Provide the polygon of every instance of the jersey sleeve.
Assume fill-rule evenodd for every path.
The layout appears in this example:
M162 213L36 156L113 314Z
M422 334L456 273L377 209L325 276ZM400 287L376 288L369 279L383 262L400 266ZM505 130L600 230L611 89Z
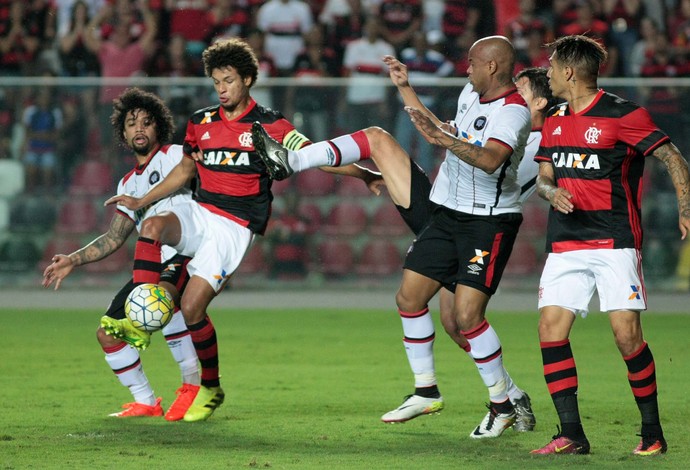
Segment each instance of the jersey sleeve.
M640 153L646 156L650 154L661 145L670 141L669 137L655 125L648 111L645 108L640 107L622 117L620 120L619 135L619 139Z
M190 119L187 124L185 136L183 144L183 151L184 155L190 158L193 152L199 151L198 141L196 137L195 126L191 119Z
M529 111L526 106L519 104L507 104L501 110L498 116L498 121L487 139L487 143L490 140L496 141L515 150L520 138L524 138L522 131L525 127L530 127L531 120Z
M116 205L117 212L118 212L127 217L131 220L136 221L134 211L131 210L122 205ZM126 194L126 189L124 183L124 178L119 181L116 194Z

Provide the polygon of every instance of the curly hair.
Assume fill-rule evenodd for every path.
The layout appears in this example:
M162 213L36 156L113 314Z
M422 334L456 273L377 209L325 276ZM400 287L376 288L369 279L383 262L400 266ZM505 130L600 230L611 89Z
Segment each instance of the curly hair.
M113 128L121 143L125 146L128 146L124 135L124 127L127 115L130 111L137 110L144 110L155 122L157 139L160 144L166 144L172 141L173 133L175 128L174 119L172 113L160 97L152 93L133 87L126 90L117 98L113 102L113 112L110 119Z
M252 48L244 41L238 38L230 38L230 39L219 41L208 47L202 54L202 60L206 76L211 77L213 70L228 67L233 67L242 78L251 77L250 89L254 84L258 77L258 60Z

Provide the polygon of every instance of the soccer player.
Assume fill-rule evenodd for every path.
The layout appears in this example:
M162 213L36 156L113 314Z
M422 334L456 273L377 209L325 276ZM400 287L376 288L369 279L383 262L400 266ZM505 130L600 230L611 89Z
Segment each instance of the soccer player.
M188 122L184 144L184 157L161 183L141 197L133 197L122 193L107 200L106 204L119 204L136 211L183 187L193 178L199 178L194 204L170 208L169 213L149 218L144 222L135 249L134 283L158 282L160 274L159 264L161 243L173 246L181 253L193 256L187 267L191 278L181 298L182 311L201 364L201 389L184 417L185 422L205 420L223 403L225 394L220 385L218 350L215 329L206 312L211 301L224 287L249 248L255 236L263 234L269 218L272 198L270 178L252 143L251 126L254 121L260 121L273 137L295 150L308 143L308 139L297 132L292 124L279 113L258 105L250 95L250 90L257 80L258 64L255 54L244 41L234 38L210 45L202 54L205 73L212 81L220 103L195 112Z
M296 152L287 151L269 140L258 126L254 126L254 141L269 169L276 178L288 177L297 166L299 172L310 165L334 164L338 158L328 160L334 154L342 160L352 161L358 148L364 156L370 156L380 170L392 199L406 222L418 236L425 227L442 201L430 201L431 185L427 177L389 134L379 128L369 128L362 131L367 139L355 138L354 134L315 144ZM434 328L426 303L441 286L441 320L447 333L477 361L478 367L482 367L483 358L472 351L470 344L460 332L460 326L453 310L453 289L457 292L455 279L451 276L450 280L429 286L428 298L418 310L400 310L405 337L404 342L409 361L415 376L415 393L407 397L401 406L381 417L384 422L400 422L441 410L444 404L436 383L433 353ZM523 159L516 184L515 173L524 145L525 129L519 128L521 140L514 143L519 154L504 164L503 172L511 178L510 193L504 193L519 216L520 205L533 191L537 168L530 160L538 146L540 126L551 97L544 69L530 69L518 76L521 93L529 97L534 129L529 138L531 153L526 165ZM482 422L470 435L475 438L497 437L514 422L516 430L527 431L534 429L535 422L528 396L513 383L500 362L500 343L492 356L494 376L488 376L480 371L492 394L499 383L510 400L503 399L501 403L508 412L498 413L493 405ZM512 124L494 116L503 111L505 96L509 96L508 118L514 111L527 127L530 118L523 100L518 96L508 71L512 71L514 58L512 47L504 38L490 38L489 47L497 47L503 61L498 71L494 60L492 72L480 74L479 78L493 83L490 95L501 96L492 110L496 123L508 128ZM398 87L406 103L421 106L409 83L405 66L393 57L386 57L392 80ZM464 299L476 293L463 287ZM488 293L479 292L481 298L488 303ZM488 291L493 294L498 278L494 278L493 288ZM452 153L446 161L455 159ZM459 106L463 113L468 109ZM512 248L512 240L506 248ZM416 316L405 312L417 312ZM499 77L490 77L499 72ZM484 112L488 106L477 112ZM403 302L399 294L399 304Z
M590 452L590 445L583 429L578 404L578 376L569 336L577 315L586 316L592 294L597 290L602 311L608 312L615 342L627 367L629 384L641 415L641 440L632 453L643 456L665 453L667 448L659 416L654 357L643 337L640 313L647 308L646 293L642 271L641 181L646 156L651 155L665 163L677 194L681 239L685 238L690 228L690 179L687 163L669 137L655 125L646 109L598 88L598 73L607 56L606 50L592 38L577 35L562 37L553 42L549 73L550 86L554 95L567 101L550 110L542 131L542 142L535 159L540 164L536 193L551 204L547 232L547 258L540 281L538 303L540 313L539 334L545 380L560 421L560 430L547 445L532 452L536 454L585 454Z
M173 136L174 124L172 114L160 98L156 95L131 87L114 100L111 120L113 129L123 145L133 151L137 162L135 167L121 179L118 185L118 192L142 195L153 185L161 181L182 158L182 146L167 144ZM156 398L142 366L137 348L131 346L128 342L143 350L149 345L149 334L139 334L133 326L125 332L126 341L107 334L112 325L125 321L124 302L134 285L131 279L113 298L97 331L97 338L105 353L105 359L122 384L128 387L134 398L133 402L125 404L122 411L109 415L114 417L162 416L161 398ZM56 254L43 274L43 286L48 287L54 283L56 291L74 267L98 261L112 254L122 246L135 229L140 228L142 219L167 210L174 206L192 203L191 190L186 186L167 197L160 199L145 210L135 212L120 206L113 216L108 230L87 245L68 255ZM177 397L165 414L165 419L173 421L181 420L198 392L200 382L198 360L181 312L177 307L171 321L162 330L169 348L181 371L183 384L177 391ZM163 246L163 259L167 260L163 265L160 284L173 295L176 305L188 279L186 267L189 258L179 255L171 247Z

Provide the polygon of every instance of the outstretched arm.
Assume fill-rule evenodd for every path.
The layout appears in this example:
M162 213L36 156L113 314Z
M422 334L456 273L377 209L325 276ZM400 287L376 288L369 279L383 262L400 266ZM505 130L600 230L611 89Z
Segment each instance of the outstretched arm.
M675 188L678 201L679 219L679 226L681 233L681 239L685 239L690 229L690 173L688 169L688 164L681 154L678 148L673 144L669 142L656 149L653 153L654 157L663 162L667 169Z
M43 287L48 287L55 282L55 290L59 289L62 280L70 274L74 267L94 262L107 257L121 247L135 228L134 222L130 219L120 214L116 213L112 219L108 231L95 239L87 245L74 252L69 255L59 254L54 255L52 259L52 263L44 270L42 283Z
M483 148L463 141L448 131L449 125L439 121L435 122L419 109L406 106L405 109L410 116L412 122L428 143L443 147L449 150L461 160L489 174L494 173L511 155L512 149L493 141L489 141Z
M437 118L434 113L429 110L421 101L412 87L409 82L407 67L396 58L388 55L383 58L384 63L389 66L389 77L398 90L405 105L419 110L424 114L437 126L442 125L442 121Z
M135 211L143 207L145 207L167 196L177 190L185 186L196 174L196 165L192 158L184 157L171 171L162 182L150 189L145 195L140 198L127 195L117 195L112 197L105 201L104 205L118 204Z

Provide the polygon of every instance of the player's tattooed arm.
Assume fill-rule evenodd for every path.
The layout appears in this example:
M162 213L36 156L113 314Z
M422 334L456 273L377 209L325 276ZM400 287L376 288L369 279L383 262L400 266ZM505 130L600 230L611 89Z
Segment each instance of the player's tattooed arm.
M87 245L68 256L75 266L97 261L110 255L122 246L134 229L135 225L133 221L127 217L116 213L112 219L108 231L95 239Z
M679 222L682 238L684 239L690 230L690 173L687 162L683 157L678 148L673 144L669 142L656 149L653 153L654 157L663 162L666 167L676 191L678 202L679 218Z
M571 213L574 209L573 198L572 194L564 188L559 188L556 181L552 162L539 162L539 172L536 181L536 191L539 196L549 202L553 208L565 214Z

